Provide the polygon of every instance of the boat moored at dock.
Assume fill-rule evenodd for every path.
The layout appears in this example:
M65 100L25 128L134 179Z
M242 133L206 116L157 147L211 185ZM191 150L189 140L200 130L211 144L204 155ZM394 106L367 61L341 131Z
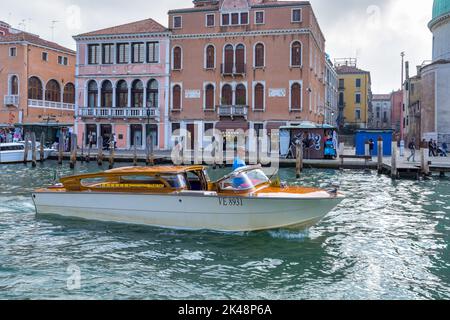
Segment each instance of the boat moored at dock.
M133 167L116 169L94 174L81 175L63 178L60 184L44 189L37 190L32 194L37 214L46 214L102 221L134 224L176 229L225 231L226 232L242 232L285 228L300 229L314 225L324 217L343 200L343 196L335 190L326 190L311 188L280 186L278 182L272 182L264 173L260 166L243 167L215 182L211 182L205 166L176 166L162 167Z
M19 142L15 143L0 143L0 164L12 163L16 163L23 162L25 157L25 142ZM52 149L44 148L44 160L48 159L51 153L56 151ZM29 149L28 154L27 161L32 161L32 151ZM36 155L36 161L40 161L41 156L39 150L37 150ZM40 145L39 143L36 143L36 148L39 149Z

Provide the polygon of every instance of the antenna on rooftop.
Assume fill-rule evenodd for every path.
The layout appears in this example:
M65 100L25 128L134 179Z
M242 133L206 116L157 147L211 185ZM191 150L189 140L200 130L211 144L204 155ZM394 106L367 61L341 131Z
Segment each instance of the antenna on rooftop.
M52 24L50 28L52 29L52 41L54 41L54 34L55 24L59 22L59 21L54 20L51 22Z
M22 31L26 31L26 25L25 21L27 20L23 19L22 20L18 25L20 30L21 29Z

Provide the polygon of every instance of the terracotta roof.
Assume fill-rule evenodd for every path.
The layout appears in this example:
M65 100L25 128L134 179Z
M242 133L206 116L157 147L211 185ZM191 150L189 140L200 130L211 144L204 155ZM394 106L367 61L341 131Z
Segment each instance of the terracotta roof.
M162 25L152 19L147 19L145 20L139 21L117 26L86 33L75 36L75 37L84 37L106 35L134 34L148 33L152 33L165 32L169 30Z
M336 72L339 74L353 74L370 73L367 71L365 71L353 66L341 65L343 66L337 66L336 68Z
M0 43L15 42L27 42L36 45L45 47L56 50L63 51L74 55L77 53L72 50L62 46L56 43L45 40L36 35L24 32L21 32L16 34L9 34L4 36L0 36Z

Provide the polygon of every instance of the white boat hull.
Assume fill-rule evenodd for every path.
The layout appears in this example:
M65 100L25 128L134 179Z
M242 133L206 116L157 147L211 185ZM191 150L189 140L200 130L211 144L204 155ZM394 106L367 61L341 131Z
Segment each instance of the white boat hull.
M21 150L17 150L19 151L2 151L0 154L0 164L16 163L20 163L24 161L24 155L25 151ZM48 158L53 151L54 150L47 149L45 150L44 151L44 160L48 159ZM29 150L27 160L28 162L32 161L33 157L31 150L30 152ZM38 150L36 153L36 160L39 161L41 160L40 153Z
M342 201L341 197L331 197L322 199L270 198L253 197L247 198L220 197L216 195L193 194L163 195L136 194L92 193L68 193L36 192L33 196L37 214L45 214L109 222L115 222L178 229L200 230L204 229L229 232L239 232L286 228L292 228L299 229L311 226L318 222Z

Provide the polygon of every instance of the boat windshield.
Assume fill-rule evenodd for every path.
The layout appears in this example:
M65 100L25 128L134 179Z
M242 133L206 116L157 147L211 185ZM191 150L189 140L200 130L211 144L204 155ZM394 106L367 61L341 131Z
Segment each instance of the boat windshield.
M252 189L262 184L267 183L271 180L264 174L263 170L258 169L249 171L239 172L235 174L231 174L230 177L220 182L219 183L219 189L226 191L243 191Z

